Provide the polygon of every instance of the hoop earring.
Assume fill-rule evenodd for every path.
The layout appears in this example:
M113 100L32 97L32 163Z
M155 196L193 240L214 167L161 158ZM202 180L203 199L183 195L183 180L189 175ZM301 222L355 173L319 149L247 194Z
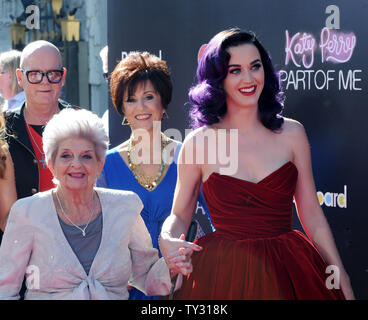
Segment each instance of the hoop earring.
M124 117L121 124L121 125L125 126L123 125L130 125L128 121L125 116Z
M168 114L165 110L162 117L162 120L166 119L170 119L169 118Z

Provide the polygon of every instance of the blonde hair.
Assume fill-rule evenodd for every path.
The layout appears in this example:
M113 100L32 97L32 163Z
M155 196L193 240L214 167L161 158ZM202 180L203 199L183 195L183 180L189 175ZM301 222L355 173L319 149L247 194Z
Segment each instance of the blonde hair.
M4 52L0 54L0 66L1 66L3 70L1 71L10 71L11 73L11 81L10 88L14 96L23 90L19 85L17 80L16 71L18 67L19 69L20 64L21 52L16 50L12 50L10 51Z
M6 167L6 156L3 150L4 145L6 148L7 146L7 144L5 140L5 121L2 115L0 113L0 178L1 180L4 176L5 171Z

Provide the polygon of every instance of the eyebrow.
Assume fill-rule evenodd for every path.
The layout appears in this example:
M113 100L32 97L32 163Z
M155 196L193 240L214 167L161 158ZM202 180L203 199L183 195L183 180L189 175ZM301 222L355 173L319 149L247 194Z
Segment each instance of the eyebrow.
M252 65L258 62L261 62L261 59L258 58L254 60L249 64ZM239 64L232 64L228 66L228 68L233 67L238 67L241 65Z
M71 151L73 150L68 148L64 148L60 150L62 151L60 152ZM92 149L87 149L87 150L82 151L82 153L85 152L91 152L95 151Z
M147 90L143 92L143 94L152 93L154 93L155 95L156 91L154 90ZM132 94L129 98L126 99L128 99L133 97L136 95Z

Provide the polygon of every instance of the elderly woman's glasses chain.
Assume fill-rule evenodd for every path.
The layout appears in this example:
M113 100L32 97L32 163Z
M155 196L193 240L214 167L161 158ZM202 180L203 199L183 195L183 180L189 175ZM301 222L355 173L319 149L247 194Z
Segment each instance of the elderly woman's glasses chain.
M145 188L150 191L151 191L157 187L157 185L162 177L163 172L167 164L165 152L165 147L168 145L169 141L163 133L161 133L161 163L159 171L157 175L154 179L145 175L145 174L138 172L138 165L134 164L131 159L131 152L134 147L132 136L129 140L127 155L129 167L138 182Z
M83 237L87 236L86 235L86 232L85 232L91 220L93 215L93 211L88 208L90 212L90 216L88 221L84 228L82 228L75 224L68 216L65 212L62 205L59 197L56 191L55 190L55 194L58 201L59 206L63 214L72 224L74 226L82 232Z

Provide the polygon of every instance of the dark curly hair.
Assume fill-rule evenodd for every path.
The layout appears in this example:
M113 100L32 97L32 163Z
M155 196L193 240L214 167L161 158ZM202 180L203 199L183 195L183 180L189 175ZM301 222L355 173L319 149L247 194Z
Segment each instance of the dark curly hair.
M138 83L145 82L149 80L152 84L154 88L159 94L161 98L163 108L166 110L172 98L172 83L169 71L166 62L154 55L147 52L142 52L136 51L130 53L122 60L117 64L110 76L110 90L113 104L119 114L124 114L123 102L133 95L136 87ZM127 97L123 96L127 93Z
M200 58L196 74L198 83L190 89L189 94L191 124L194 129L206 125L210 125L219 122L227 112L226 97L226 93L222 86L223 82L227 75L230 55L227 51L228 48L237 46L248 43L253 44L259 51L265 74L265 81L263 89L258 102L258 108L261 122L267 128L273 131L278 131L281 127L284 120L281 115L283 108L284 97L280 85L278 75L275 71L269 55L265 49L256 38L254 33L245 31L238 28L233 28L220 32L211 39Z

